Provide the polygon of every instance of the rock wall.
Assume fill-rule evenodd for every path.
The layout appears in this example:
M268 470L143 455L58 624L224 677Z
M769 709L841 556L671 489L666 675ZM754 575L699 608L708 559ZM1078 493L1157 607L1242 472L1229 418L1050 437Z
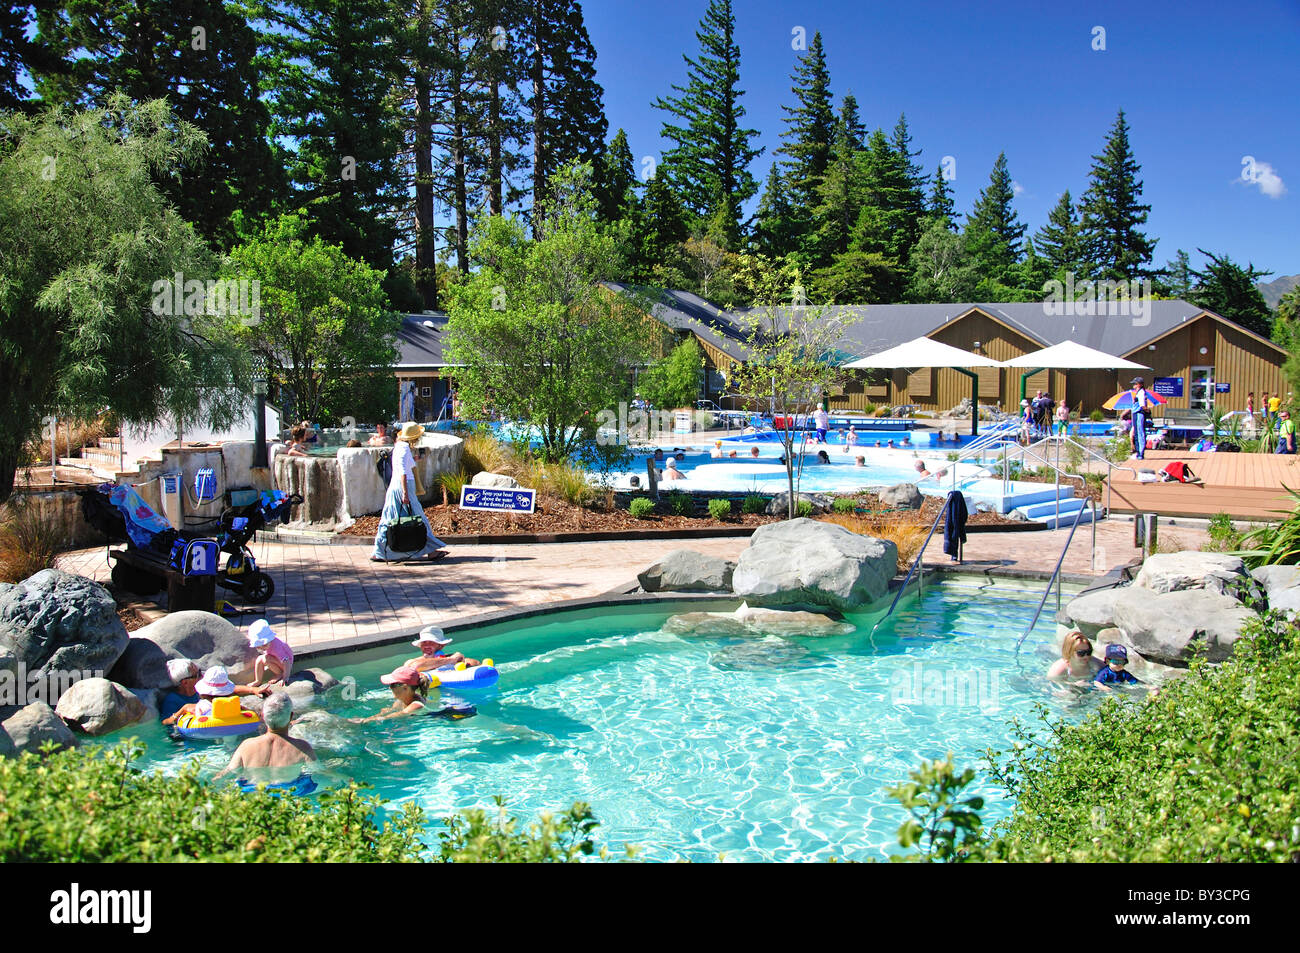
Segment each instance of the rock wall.
M50 526L61 547L71 549L101 545L105 541L103 536L86 522L81 513L81 499L74 490L45 490L27 491L16 488L15 497L20 496L35 508L41 520Z

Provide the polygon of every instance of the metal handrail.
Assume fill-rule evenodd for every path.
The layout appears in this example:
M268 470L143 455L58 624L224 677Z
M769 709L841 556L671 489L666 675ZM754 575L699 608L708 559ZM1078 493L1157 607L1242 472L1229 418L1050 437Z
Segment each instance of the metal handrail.
M1049 434L1026 447L1019 449L1028 451L1043 444L1053 444L1059 446L1063 442L1077 447L1087 455L1103 463L1108 467L1107 478L1107 498L1105 512L1110 513L1111 485L1114 470L1126 470L1133 473L1136 478L1138 472L1135 468L1116 464L1085 445L1080 443L1067 435L1053 435ZM1004 493L1006 488L1007 478L1004 453ZM1059 471L1059 466L1043 461L1047 465ZM1073 478L1082 480L1082 476L1067 474Z
M1059 613L1061 603L1060 574L1064 559L1078 526L1077 518L1072 525L1069 533L1041 599L1028 626L1022 634L1016 645L1017 655L1023 643L1037 623L1047 599L1051 592L1053 583L1057 583L1057 609ZM1089 499L1088 503L1092 508L1092 538L1093 558L1095 562L1097 513L1096 500Z
M907 590L907 586L922 560L926 549L940 520L948 510L946 504L937 513L924 542L912 563L899 589L886 612L873 626L871 632L872 636L880 624L891 615L903 594ZM923 590L923 572L918 578L918 592Z

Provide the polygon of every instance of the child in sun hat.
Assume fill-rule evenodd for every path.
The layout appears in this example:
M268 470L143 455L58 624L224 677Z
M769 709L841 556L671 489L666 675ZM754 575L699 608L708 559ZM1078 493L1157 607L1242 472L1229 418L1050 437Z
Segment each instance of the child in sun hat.
M444 648L452 642L452 638L445 636L442 629L434 624L423 628L412 644L421 650L422 655L407 662L406 665L418 671L427 671L463 662L470 668L482 664L480 660L468 658L461 653L442 654Z
M1106 666L1099 670L1093 680L1095 684L1103 688L1108 688L1113 684L1140 684L1140 680L1125 670L1128 660L1127 650L1124 645L1114 644L1109 644L1105 651L1105 658Z
M409 666L400 666L389 674L380 676L380 681L391 688L394 703L376 714L365 718L349 719L356 724L427 712L427 691L430 686L437 687L438 683L436 676L426 675Z
M199 697L198 702L184 705L161 722L165 725L174 725L182 714L189 713L199 717L212 714L212 702L214 698L236 695L266 694L270 689L260 690L251 686L238 686L231 679L225 666L213 666L208 669L199 680L194 683L194 691Z
M253 685L258 686L264 683L283 682L291 674L294 658L293 650L287 643L278 638L266 619L260 619L251 624L248 634L248 639L251 647L260 651L254 665L254 676Z

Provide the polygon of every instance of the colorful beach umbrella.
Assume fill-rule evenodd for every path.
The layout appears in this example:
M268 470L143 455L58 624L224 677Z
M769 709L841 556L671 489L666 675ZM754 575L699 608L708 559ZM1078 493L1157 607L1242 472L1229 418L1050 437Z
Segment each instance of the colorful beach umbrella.
M1132 390L1125 390L1113 396L1102 405L1105 410L1131 410L1135 408ZM1166 404L1167 399L1148 389L1146 392L1150 402L1157 404Z

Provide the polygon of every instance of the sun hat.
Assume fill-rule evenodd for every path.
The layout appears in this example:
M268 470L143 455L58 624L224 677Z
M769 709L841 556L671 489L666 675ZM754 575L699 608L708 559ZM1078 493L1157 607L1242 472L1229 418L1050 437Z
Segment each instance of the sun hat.
M430 625L422 629L417 637L411 644L418 647L423 643L432 642L441 645L446 645L451 643L453 639L445 636L442 629L435 625Z
M425 428L419 424L414 422L409 422L404 424L399 433L397 439L408 441L412 441L417 439L424 434Z
M1118 644L1109 644L1106 648L1104 656L1107 661L1115 660L1128 661L1128 655L1126 647Z
M204 673L203 678L196 683L195 690L199 695L225 696L233 694L235 690L235 686L224 666L213 666Z
M247 636L251 647L258 648L269 644L276 639L276 634L265 619L259 619L251 624Z
M668 457L666 461L666 467L670 469L676 469L677 462L675 457Z
M391 673L380 677L380 681L385 685L402 684L414 687L419 686L421 682L420 673L414 668L407 666L400 666Z

